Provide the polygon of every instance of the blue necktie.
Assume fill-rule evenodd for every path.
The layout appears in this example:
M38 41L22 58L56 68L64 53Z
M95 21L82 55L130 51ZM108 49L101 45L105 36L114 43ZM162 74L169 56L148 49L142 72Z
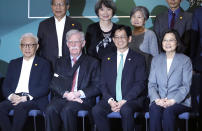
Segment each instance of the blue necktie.
M120 63L118 69L118 71L116 81L116 100L118 101L122 100L122 96L121 85L122 76L123 64L123 54L120 54L121 58Z

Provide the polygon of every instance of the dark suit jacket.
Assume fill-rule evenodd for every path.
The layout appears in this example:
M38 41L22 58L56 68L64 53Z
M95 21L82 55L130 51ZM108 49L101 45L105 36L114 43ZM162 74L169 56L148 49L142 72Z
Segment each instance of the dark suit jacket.
M192 14L187 12L184 12L181 8L179 14L179 15L175 22L174 29L177 30L180 35L181 39L184 44L185 48L185 54L189 55L190 51L190 36L191 26L191 22ZM154 31L156 34L159 41L159 45L161 48L161 44L160 42L162 39L164 33L168 28L169 30L168 17L168 11L165 12L160 14L156 17L154 24ZM159 49L161 49L160 47Z
M138 100L141 96L146 96L145 92L146 88L146 78L147 78L145 65L145 61L144 57L137 53L129 49L128 55L127 55L124 66L122 74L122 98L128 101L134 101ZM112 97L112 98L116 99L116 87L117 67L117 53L113 53L102 59L101 70L101 83L100 90L102 91L103 99L107 101L108 101L108 99ZM139 101L139 105L143 105L143 101Z
M50 65L47 61L42 58L35 56L32 66L30 74L29 83L29 94L33 97L33 101L36 101L38 106L43 111L48 103L48 91L49 93L48 87L51 77L50 69ZM21 71L22 63L23 59L21 56L20 58L13 60L9 63L6 77L4 81L2 89L4 97L8 98L7 97L11 94L16 92L15 91L17 87Z
M99 94L99 90L98 88L99 84L100 72L99 62L95 59L89 56L85 55L81 55L79 59L77 61L75 65L77 64L77 67L80 67L79 72L77 87L78 90L82 90L87 98L83 99L83 103L85 103L91 106L95 103L95 99L91 99L94 97L98 95ZM56 63L56 70L55 70L53 79L50 86L51 90L52 90L56 97L58 97L62 98L62 97L66 90L67 91L71 91L73 78L74 73L77 68L72 67L70 57L61 57L63 58L59 58Z
M39 45L40 45L37 53L39 53L39 55L48 60L52 65L52 69L54 69L55 62L58 57L58 42L56 29L54 16L43 21L39 24L38 33L37 35L39 40ZM68 56L69 54L69 50L66 44L66 34L69 30L74 29L82 30L81 24L77 22L71 18L67 16L66 15L66 20L64 29L62 45L62 55L64 56Z
M87 29L86 34L86 43L87 51L88 55L92 56L101 60L104 56L111 53L116 51L116 47L114 43L113 42L112 40L110 43L110 45L105 48L101 48L97 54L96 49L96 47L99 43L101 41L105 38L104 37L102 34L103 33L100 27L99 22L95 22L97 23L90 24ZM118 26L114 23L113 22L112 33L117 27ZM112 39L112 34L110 36Z
M202 74L202 19L201 15L202 11L202 7L198 7L200 8L196 8L193 14L192 21L192 26L191 43L191 57L193 64L194 70L197 71L201 72Z

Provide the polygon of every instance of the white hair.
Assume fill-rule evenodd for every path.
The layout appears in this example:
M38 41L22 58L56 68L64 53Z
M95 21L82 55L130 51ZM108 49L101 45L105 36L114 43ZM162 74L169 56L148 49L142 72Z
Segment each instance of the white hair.
M83 32L75 29L73 29L69 31L66 33L66 41L68 41L68 40L72 35L76 34L80 34L81 39L82 41L85 40L85 36Z
M29 37L34 39L36 45L37 43L38 45L38 38L34 35L31 33L26 33L22 35L20 39L20 43L21 43L23 39Z

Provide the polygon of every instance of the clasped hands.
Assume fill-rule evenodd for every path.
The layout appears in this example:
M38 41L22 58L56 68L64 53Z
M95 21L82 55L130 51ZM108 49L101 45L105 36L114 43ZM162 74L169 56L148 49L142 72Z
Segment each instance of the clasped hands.
M69 101L74 101L79 103L83 103L83 101L80 97L81 95L79 91L74 91L76 92L66 92L63 94L63 98L67 98L65 99Z
M109 102L110 107L111 105L111 110L114 112L119 112L121 108L126 102L126 100L120 100L119 102L112 100Z
M156 104L162 107L166 108L175 104L175 100L173 99L161 98L163 99L156 99L155 102Z
M27 101L27 97L25 96L21 96L14 94L12 94L10 98L11 103L15 106L22 102L26 102Z

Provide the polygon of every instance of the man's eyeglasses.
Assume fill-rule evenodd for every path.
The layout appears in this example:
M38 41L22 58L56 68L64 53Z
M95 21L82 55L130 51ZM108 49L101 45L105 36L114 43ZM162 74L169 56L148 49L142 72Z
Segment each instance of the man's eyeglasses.
M119 39L124 40L125 40L129 37L125 36L114 36L114 39L119 40Z
M36 45L38 44L21 44L21 47L24 48L29 48L31 49Z
M56 7L59 6L60 7L64 7L65 5L65 3L53 3L52 5Z
M70 44L79 44L83 41L67 41L69 45Z

